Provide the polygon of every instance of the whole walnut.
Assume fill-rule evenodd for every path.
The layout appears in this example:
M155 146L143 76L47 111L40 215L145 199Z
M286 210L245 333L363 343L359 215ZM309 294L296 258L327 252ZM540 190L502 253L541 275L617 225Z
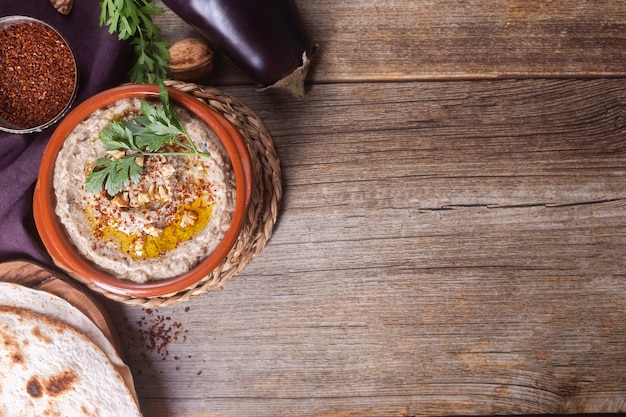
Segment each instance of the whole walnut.
M214 62L213 58L214 54L210 47L204 41L194 38L189 38L177 42L169 47L170 56L169 69L173 78L183 81L195 81L204 78L210 73L214 66Z

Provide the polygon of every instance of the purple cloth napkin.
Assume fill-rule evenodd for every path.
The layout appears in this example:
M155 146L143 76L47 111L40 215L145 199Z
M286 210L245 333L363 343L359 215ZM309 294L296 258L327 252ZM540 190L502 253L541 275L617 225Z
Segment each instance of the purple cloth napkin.
M76 1L72 11L67 17L55 10L48 0L3 0L0 4L0 16L15 15L23 15L37 18L55 27L68 41L77 59L80 81L78 94L74 106L91 96L103 90L127 81L127 74L133 62L132 50L128 43L118 41L116 35L109 35L107 28L99 26L100 5L98 1ZM52 262L41 242L35 228L32 212L33 192L42 155L55 125L42 132L33 134L21 135L0 132L0 262L15 259L29 259L52 267Z

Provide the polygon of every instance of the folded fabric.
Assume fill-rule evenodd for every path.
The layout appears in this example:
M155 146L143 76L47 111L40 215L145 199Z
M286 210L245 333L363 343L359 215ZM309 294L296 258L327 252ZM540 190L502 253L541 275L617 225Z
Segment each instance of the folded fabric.
M127 74L133 62L133 53L128 43L119 41L116 35L110 35L107 28L99 25L100 6L98 1L76 1L70 14L66 16L61 14L46 0L5 0L0 3L0 16L19 15L34 17L54 26L67 40L77 59L79 75L79 90L74 105L103 90L127 81ZM53 263L40 241L34 223L32 212L33 192L42 155L55 126L55 124L43 132L23 135L0 132L0 262L15 259L30 259L51 267Z

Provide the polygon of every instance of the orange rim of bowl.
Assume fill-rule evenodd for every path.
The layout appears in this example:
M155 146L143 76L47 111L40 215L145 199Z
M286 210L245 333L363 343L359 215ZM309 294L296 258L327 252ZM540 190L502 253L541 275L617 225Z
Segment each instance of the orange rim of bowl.
M82 256L71 242L55 213L56 201L52 184L57 155L67 137L77 125L88 117L96 110L126 98L151 98L159 96L158 87L154 85L133 84L116 87L93 96L74 108L59 124L53 133L43 155L34 194L33 211L36 226L42 242L55 262L69 273L107 292L128 297L154 297L170 295L193 287L216 268L228 254L237 240L245 220L252 190L252 167L249 152L238 131L220 114L205 103L186 93L169 87L168 94L172 100L200 118L215 132L222 142L230 158L235 177L236 191L235 209L230 225L221 241L209 255L186 273L170 278L139 283L115 277L95 265Z

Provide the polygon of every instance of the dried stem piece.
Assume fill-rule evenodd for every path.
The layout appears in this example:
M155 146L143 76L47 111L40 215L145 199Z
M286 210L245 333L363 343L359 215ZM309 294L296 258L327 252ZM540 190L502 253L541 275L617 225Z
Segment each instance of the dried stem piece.
M73 7L74 3L74 0L50 0L50 2L55 8L58 12L64 15L68 15L71 11Z

